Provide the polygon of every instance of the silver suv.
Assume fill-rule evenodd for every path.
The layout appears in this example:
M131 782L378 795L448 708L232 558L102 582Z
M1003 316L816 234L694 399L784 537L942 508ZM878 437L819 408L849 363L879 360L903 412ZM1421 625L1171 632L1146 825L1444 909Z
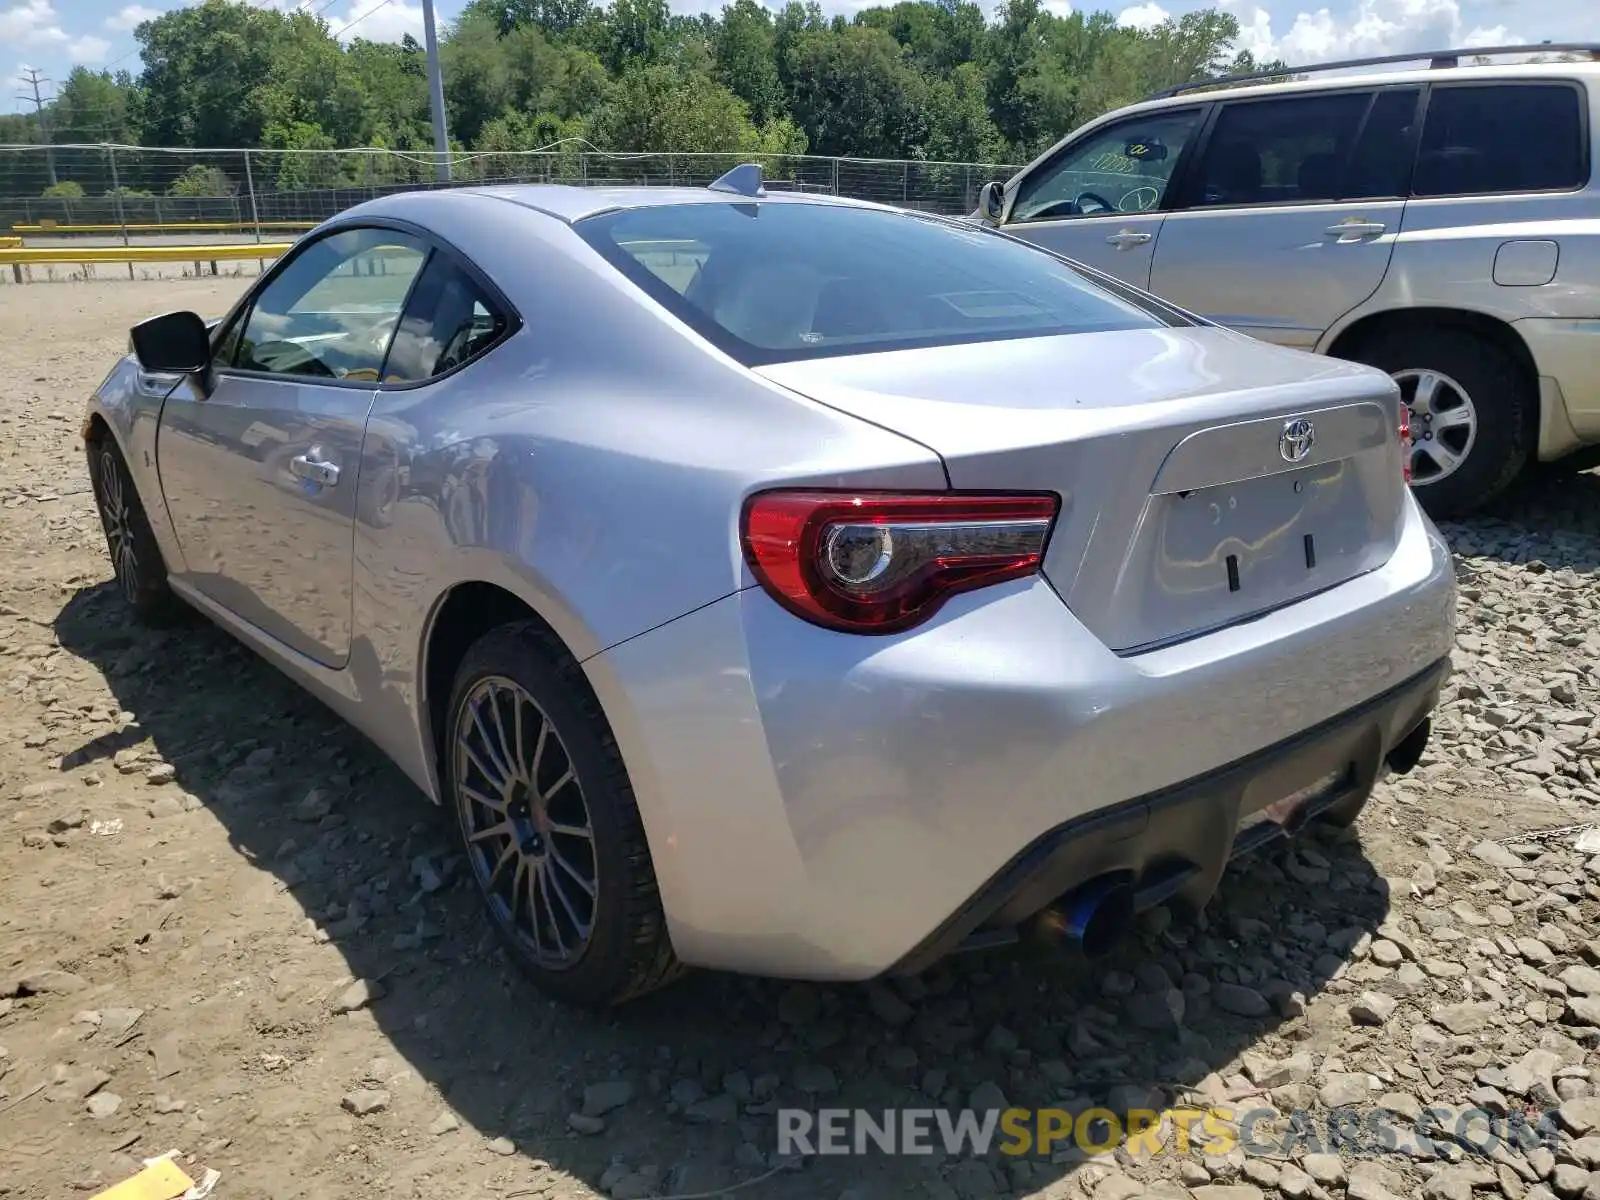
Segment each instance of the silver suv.
M1397 379L1412 414L1412 479L1419 498L1434 516L1460 516L1502 493L1532 461L1592 467L1600 444L1600 201L1590 132L1600 124L1600 47L1563 45L1466 50L1348 61L1292 70L1293 75L1430 59L1429 67L1273 83L1248 75L1174 89L1084 124L1005 183L986 184L975 216L1006 232L1088 264L1207 318L1264 340L1379 366ZM1494 56L1574 52L1584 60L1486 65Z

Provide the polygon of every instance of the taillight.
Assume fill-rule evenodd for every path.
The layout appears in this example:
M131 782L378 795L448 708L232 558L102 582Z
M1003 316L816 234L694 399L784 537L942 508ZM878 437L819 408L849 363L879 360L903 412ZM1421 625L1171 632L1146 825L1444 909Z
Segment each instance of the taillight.
M1038 573L1059 501L1054 494L889 493L798 490L763 492L748 498L743 513L741 540L750 569L767 592L796 615L821 626L856 633L891 633L927 620L952 594Z
M1400 406L1398 432L1401 448L1404 481L1409 485L1412 481L1412 441L1409 406L1402 399Z

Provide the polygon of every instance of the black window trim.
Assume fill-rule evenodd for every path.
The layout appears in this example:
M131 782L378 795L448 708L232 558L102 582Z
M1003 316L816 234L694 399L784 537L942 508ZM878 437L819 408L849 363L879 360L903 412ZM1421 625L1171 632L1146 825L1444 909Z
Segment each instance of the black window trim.
M1588 90L1583 82L1577 78L1504 77L1484 80L1457 80L1436 83L1429 81L1425 86L1412 147L1412 168L1409 174L1408 202L1479 199L1501 197L1578 194L1589 188L1592 182L1593 161ZM1578 122L1580 160L1577 185L1571 187L1536 189L1502 189L1420 196L1415 193L1415 170L1433 94L1437 91L1513 87L1563 87L1575 94Z
M1113 217L1125 219L1172 211L1171 200L1184 176L1196 148L1208 127L1216 102L1202 101L1155 109L1109 121L1065 143L1025 174L1019 182L1001 219L1001 226L1030 226L1048 221L1077 221ZM1157 118L1163 119L1190 112L1197 113L1196 131L1179 154L1160 201L1154 208L1127 214L1119 210L1033 219L1013 217L1015 206L1027 181L1055 169L1063 159L1089 141L1118 128Z
M1201 204L1193 201L1190 191L1199 178L1197 166L1210 146L1216 125L1225 109L1339 95L1367 94L1369 100L1357 124L1356 132L1341 164L1341 173L1356 149L1381 93L1419 89L1407 153L1410 161L1406 173L1407 189L1410 183L1420 136L1421 119L1426 103L1427 87L1414 81L1377 84L1368 81L1344 86L1216 101L1195 142L1195 153L1190 161L1191 171L1183 180L1181 189L1173 188L1174 201L1169 211L1204 213L1324 206L1332 204L1365 204L1407 200L1408 194L1328 199L1276 199L1247 203Z
M384 216L357 216L333 221L297 243L272 265L214 328L211 344L214 355L239 320L247 322L260 295L302 254L326 238L354 230L376 229L405 234L420 241L424 250L422 262L409 285L396 320L396 334L407 311L419 280L436 256L442 256L467 276L504 315L507 324L500 336L448 370L421 380L385 382L381 377L395 338L391 335L380 364L378 381L357 381L249 370L230 364L215 364L214 373L219 376L371 391L396 392L430 386L479 361L514 336L524 326L521 315L494 281L468 256L442 236L409 220Z

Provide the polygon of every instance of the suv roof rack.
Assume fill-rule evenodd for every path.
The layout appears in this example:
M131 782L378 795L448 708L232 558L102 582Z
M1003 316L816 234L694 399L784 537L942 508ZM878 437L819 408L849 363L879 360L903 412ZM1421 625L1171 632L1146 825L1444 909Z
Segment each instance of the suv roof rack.
M1155 92L1145 97L1146 101L1165 98L1204 88L1258 80L1277 79L1317 72L1427 60L1431 69L1445 69L1459 67L1463 58L1511 54L1558 53L1587 53L1592 61L1600 62L1600 43L1545 43L1426 51L1361 58L1232 75L1182 84Z

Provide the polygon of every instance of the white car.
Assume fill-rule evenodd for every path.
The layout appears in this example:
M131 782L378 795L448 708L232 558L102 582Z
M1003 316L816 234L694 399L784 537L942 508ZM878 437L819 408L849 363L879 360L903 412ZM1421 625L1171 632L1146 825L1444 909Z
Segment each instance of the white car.
M1261 75L1178 88L1103 116L1074 131L1008 181L983 188L977 215L1008 233L1082 261L1216 322L1271 342L1380 366L1400 383L1414 429L1412 476L1419 499L1436 516L1463 515L1498 495L1534 460L1593 467L1600 442L1600 193L1590 132L1600 123L1600 46L1544 45L1390 56L1294 68L1292 75L1431 59L1429 68L1269 82ZM1532 51L1588 60L1463 66L1459 63Z

